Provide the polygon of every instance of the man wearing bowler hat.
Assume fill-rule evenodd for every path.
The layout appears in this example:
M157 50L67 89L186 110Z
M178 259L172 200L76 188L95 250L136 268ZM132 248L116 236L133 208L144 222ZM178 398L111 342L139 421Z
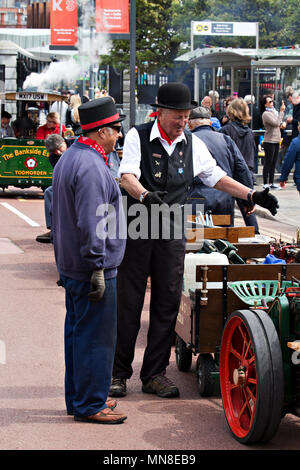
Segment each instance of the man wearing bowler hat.
M139 201L148 208L150 223L151 219L152 206L164 204L170 206L174 204L183 205L192 182L195 175L199 175L202 181L209 186L228 192L232 195L249 201L249 205L256 203L267 206L272 213L276 213L277 201L274 196L255 192L230 178L226 174L216 163L203 142L185 129L192 106L190 92L186 86L180 83L166 83L159 88L156 103L151 106L157 106L157 117L155 121L132 128L126 135L120 168L121 182L122 186L127 193L127 203L129 208ZM127 379L131 378L136 338L140 327L140 320L148 277L151 276L151 294L149 324L147 342L140 374L143 392L155 394L164 398L178 397L179 393L177 386L166 376L175 325L181 297L185 250L184 234L180 237L163 238L159 227L159 238L131 238L129 231L124 258L118 272L118 334L110 396L125 396L127 392Z
M125 238L122 234L122 226L124 219L119 188L109 169L107 155L113 151L117 140L121 135L121 122L125 117L118 114L112 98L106 97L85 103L79 107L79 112L82 134L62 156L54 168L53 179L52 227L55 256L61 283L65 289L66 297L65 342L65 400L68 414L74 415L74 420L103 424L121 424L127 416L116 410L116 400L107 399L110 384L116 340L116 281L117 269L124 255ZM109 231L109 213L115 226Z

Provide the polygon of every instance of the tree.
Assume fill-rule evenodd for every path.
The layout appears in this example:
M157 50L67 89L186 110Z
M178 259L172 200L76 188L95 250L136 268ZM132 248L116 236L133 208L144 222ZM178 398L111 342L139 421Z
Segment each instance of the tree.
M259 22L259 44L261 48L276 47L300 43L300 0L253 0L249 1L237 0L136 0L137 11L136 32L136 62L140 71L149 73L157 71L169 70L173 67L175 58L190 49L190 29L191 21L207 20L253 22ZM194 36L194 48L209 45L228 47L255 47L254 37ZM112 65L120 70L129 67L129 60L130 46L129 41L113 41L113 48L109 56L102 56L102 63Z
M188 10L184 7L185 21L185 25L188 21L195 20L209 20L237 22L259 22L259 39L260 47L275 47L286 44L287 39L286 28L287 23L294 25L294 33L296 29L299 37L298 26L299 22L294 22L295 11L300 11L300 5L298 0L287 0L285 3L280 0L253 0L245 2L244 0L212 0L207 3L201 2L201 7L205 9L202 13L198 12L199 16L198 18L194 9L193 16L188 14ZM255 47L255 42L254 38L244 37L205 36L195 36L195 48L206 44L225 47ZM179 27L181 22L180 17L176 20ZM184 40L189 40L187 34ZM190 0L186 3L194 3ZM290 42L292 37L290 35Z

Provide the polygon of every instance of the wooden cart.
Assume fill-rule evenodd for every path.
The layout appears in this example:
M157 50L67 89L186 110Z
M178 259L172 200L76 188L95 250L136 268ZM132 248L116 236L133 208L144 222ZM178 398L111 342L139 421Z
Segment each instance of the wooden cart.
M236 265L196 266L196 281L200 283L200 287L190 289L188 293L183 292L175 330L176 334L175 348L177 368L187 372L190 368L193 355L197 355L197 384L201 396L212 396L220 386L225 415L229 428L235 439L245 444L268 441L273 437L285 412L300 415L300 284L300 264L246 264ZM268 254L268 244L257 249L253 246L244 247L244 258ZM209 282L220 283L220 288L206 289Z

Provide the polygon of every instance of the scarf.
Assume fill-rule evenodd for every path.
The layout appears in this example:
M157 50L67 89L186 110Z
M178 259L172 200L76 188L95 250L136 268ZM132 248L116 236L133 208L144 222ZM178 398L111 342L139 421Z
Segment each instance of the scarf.
M87 137L81 136L78 138L78 142L88 146L93 149L97 151L102 157L104 160L106 165L108 166L108 158L104 151L104 149L95 141Z
M167 135L161 127L158 118L157 121L158 128L162 138L167 141L168 145L170 146L172 143L172 141Z
M265 110L268 111L272 112L277 116L278 116L278 112L274 107L268 108L270 107L266 107Z

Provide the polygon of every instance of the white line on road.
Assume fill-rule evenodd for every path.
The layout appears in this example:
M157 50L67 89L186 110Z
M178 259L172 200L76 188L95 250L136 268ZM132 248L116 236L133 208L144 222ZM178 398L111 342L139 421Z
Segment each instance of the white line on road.
M0 364L6 364L6 349L5 342L1 340L0 341Z
M263 235L268 236L277 240L278 242L281 236L281 238L284 242L291 243L294 241L295 243L296 236L292 236L292 235L279 232L278 231L275 235L274 232L274 230L262 228L261 230L260 228L260 233Z
M8 203L4 202L0 204L18 216L25 221L30 225L33 227L39 227L40 225L36 222L31 219L15 208Z

